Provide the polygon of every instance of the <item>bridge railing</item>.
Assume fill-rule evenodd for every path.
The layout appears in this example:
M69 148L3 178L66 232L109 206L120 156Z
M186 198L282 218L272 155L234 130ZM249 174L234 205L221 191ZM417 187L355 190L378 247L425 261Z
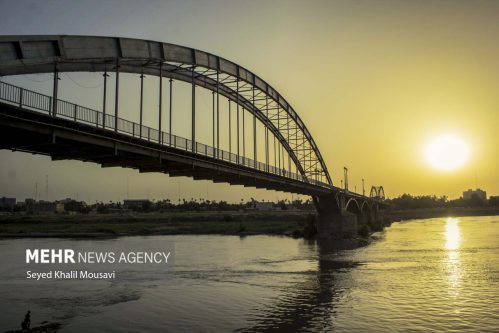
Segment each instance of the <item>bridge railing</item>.
M53 98L49 96L33 91L12 85L4 82L0 82L0 100L13 104L19 107L32 110L53 116L62 118L76 122L82 123L128 135L137 138L165 146L192 152L192 140L185 138L166 132L160 132L156 129L138 124L122 118L116 118L111 114L104 114L103 112L88 108L66 101L58 99L54 108ZM329 184L312 179L307 179L299 174L261 162L223 150L215 148L199 142L195 142L195 148L194 152L203 156L212 157L228 162L303 182L308 183L327 188L331 187Z

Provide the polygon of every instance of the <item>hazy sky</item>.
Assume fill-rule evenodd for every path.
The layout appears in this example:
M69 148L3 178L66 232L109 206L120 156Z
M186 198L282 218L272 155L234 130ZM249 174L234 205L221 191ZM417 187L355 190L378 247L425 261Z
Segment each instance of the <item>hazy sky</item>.
M116 36L148 39L180 44L211 52L233 61L255 72L279 91L293 106L308 127L320 149L335 183L339 184L343 174L343 166L348 166L350 187L359 190L362 177L369 184L383 184L386 194L393 196L403 193L447 195L454 198L460 196L463 190L477 185L493 195L499 194L499 22L499 1L161 1L1 1L0 34L70 34ZM49 199L57 199L69 196L87 200L121 200L126 197L127 178L131 198L194 197L235 201L250 197L270 199L285 198L286 194L168 177L157 174L140 174L133 170L115 168L102 170L98 165L73 161L52 162L46 157L0 151L0 196L33 197L36 183L43 199L45 195L45 175L50 175ZM429 166L424 157L425 146L435 137L447 133L454 134L471 145L471 160L460 169L450 172L439 171ZM87 84L99 79L80 77Z

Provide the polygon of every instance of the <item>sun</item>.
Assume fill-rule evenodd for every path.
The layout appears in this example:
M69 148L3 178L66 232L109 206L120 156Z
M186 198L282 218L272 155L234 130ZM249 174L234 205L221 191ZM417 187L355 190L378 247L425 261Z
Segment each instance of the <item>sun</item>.
M470 147L465 141L458 137L453 135L442 135L433 139L426 147L426 159L429 164L436 169L443 171L453 171L463 166L469 160L470 152Z

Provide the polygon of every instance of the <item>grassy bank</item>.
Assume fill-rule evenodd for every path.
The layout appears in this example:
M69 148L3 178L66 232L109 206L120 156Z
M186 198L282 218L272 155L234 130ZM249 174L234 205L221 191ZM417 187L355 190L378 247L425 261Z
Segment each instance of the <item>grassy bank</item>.
M0 216L0 237L87 237L92 238L137 235L213 234L232 235L245 235L264 234L301 236L305 234L311 237L315 212L311 211L233 212L207 212L138 213L126 214L92 214L70 215L6 215ZM445 208L402 210L387 210L382 212L382 218L376 221L372 221L365 225L358 225L358 234L362 237L368 237L374 231L380 231L386 226L395 221L441 217L475 216L486 215L499 215L499 207L475 207L473 208Z
M230 235L253 234L289 234L301 230L314 213L298 211L277 211L275 212L186 212L164 213L105 214L89 215L22 215L0 216L0 237L100 237L135 235L164 235L187 234L225 234Z

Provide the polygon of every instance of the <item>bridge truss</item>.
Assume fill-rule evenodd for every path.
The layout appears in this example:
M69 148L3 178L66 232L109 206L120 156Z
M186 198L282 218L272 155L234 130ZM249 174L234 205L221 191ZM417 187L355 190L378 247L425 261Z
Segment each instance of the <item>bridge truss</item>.
M0 99L46 112L55 117L63 117L89 123L99 127L157 142L166 146L180 147L193 153L207 155L230 162L295 179L322 187L333 188L333 184L325 163L317 146L302 120L288 102L272 87L259 77L248 70L230 61L206 52L182 46L152 41L123 38L78 36L0 36L0 76L41 73L54 73L54 87L52 96L41 95L31 91L2 83ZM93 110L58 99L58 72L103 72L104 98L102 111ZM171 95L176 80L191 84L192 108L191 138L187 139L172 135L171 118L167 131L161 128L164 104L169 103L171 117ZM131 73L140 74L140 123L134 123L120 117L119 98L119 73ZM143 126L143 82L145 75L159 76L160 92L163 85L169 84L170 101L163 101L160 93L158 129ZM212 146L202 144L196 140L196 87L202 87L213 92L213 135ZM229 151L220 150L220 97L228 99L237 120L237 145L233 148L229 140ZM240 117L244 117L245 111L252 115L253 141L253 152L246 152L244 137L240 138ZM107 75L111 72L115 73L115 101L114 110L106 110L106 100ZM289 158L285 160L279 149L279 161L275 167L270 164L269 147L276 139ZM257 134L265 136L265 162L258 162ZM257 120L263 124L265 133L257 133ZM299 174L290 173L292 163Z

